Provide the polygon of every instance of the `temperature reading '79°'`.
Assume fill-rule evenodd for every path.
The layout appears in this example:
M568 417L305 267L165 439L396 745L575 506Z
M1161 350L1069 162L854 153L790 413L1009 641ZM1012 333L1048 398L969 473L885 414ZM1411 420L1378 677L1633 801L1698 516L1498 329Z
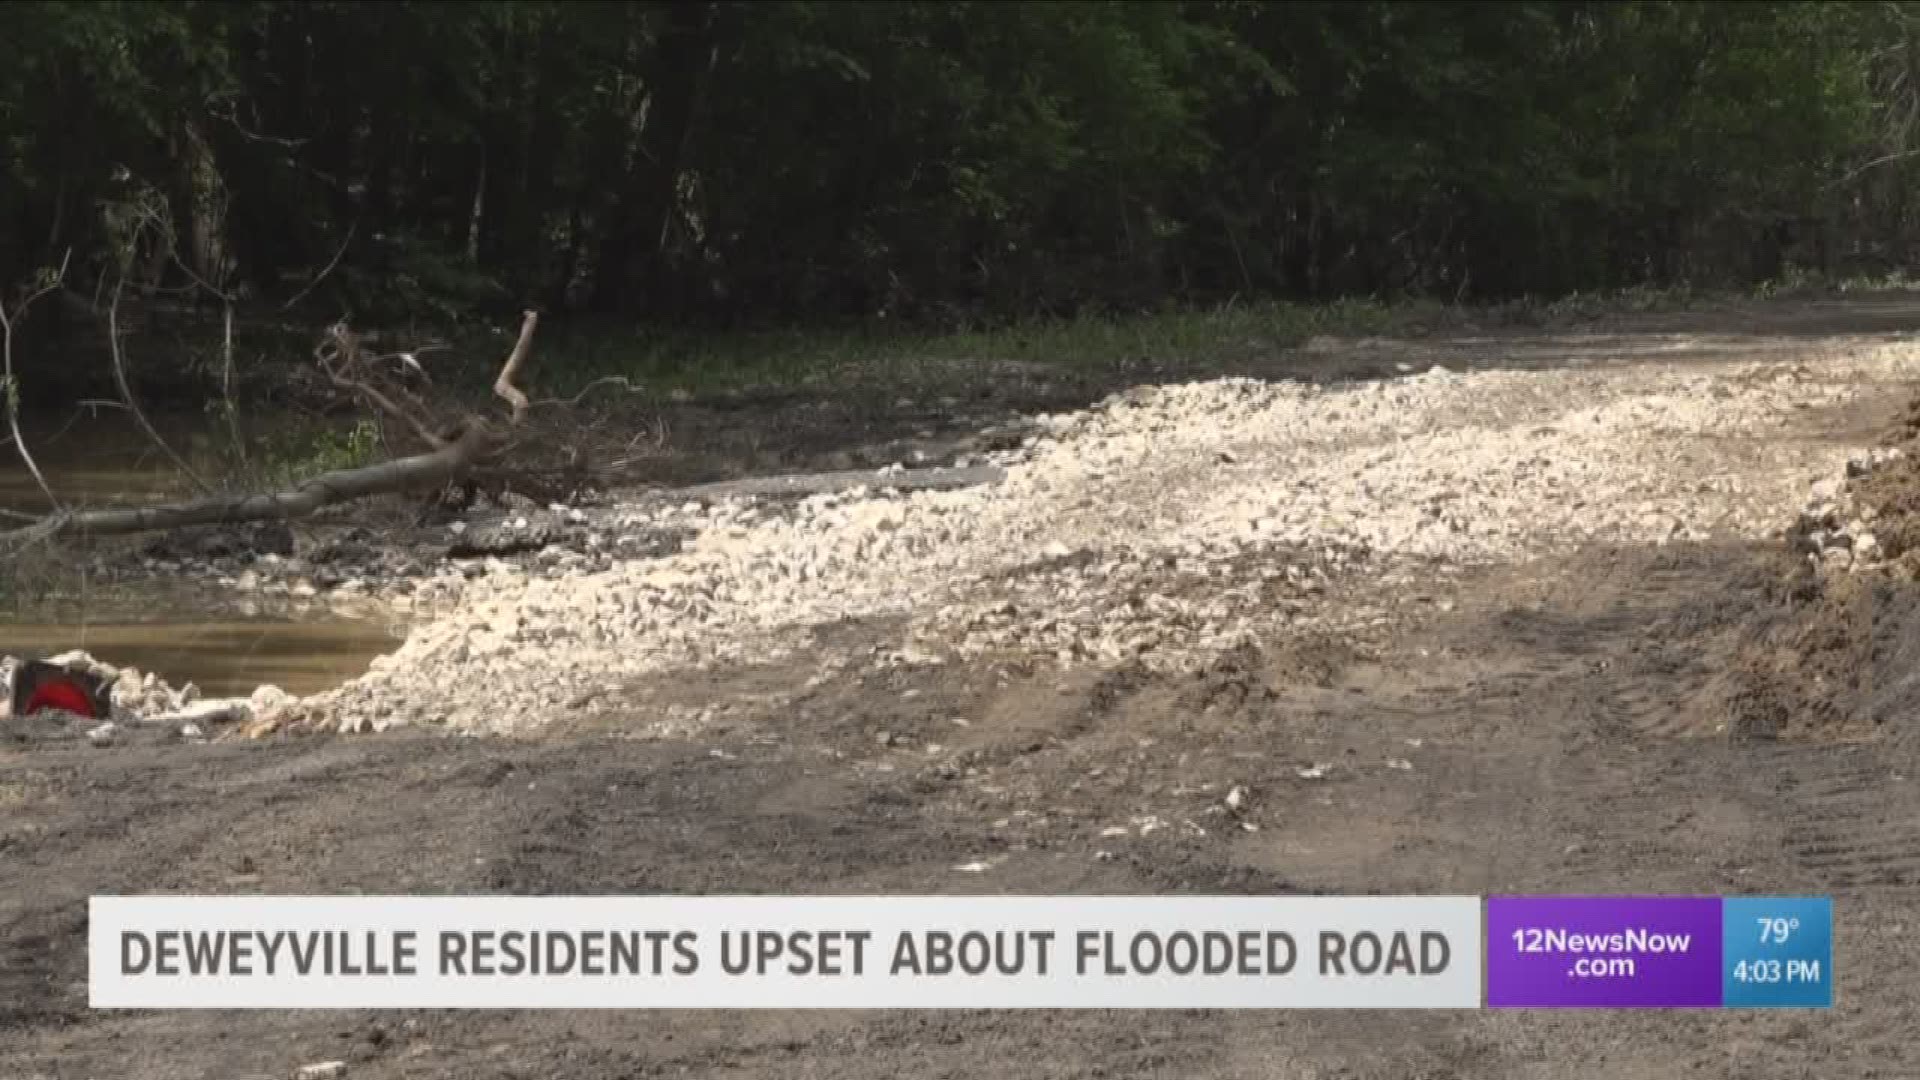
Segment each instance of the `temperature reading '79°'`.
M1796 917L1763 917L1756 920L1760 927L1760 941L1764 944L1783 944L1787 942L1794 931L1800 928L1800 919Z

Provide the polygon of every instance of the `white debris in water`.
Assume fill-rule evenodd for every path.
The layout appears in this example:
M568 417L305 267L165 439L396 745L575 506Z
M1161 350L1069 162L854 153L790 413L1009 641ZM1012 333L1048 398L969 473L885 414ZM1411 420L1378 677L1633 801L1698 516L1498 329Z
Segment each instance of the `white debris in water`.
M243 723L250 719L249 699L236 698L193 700L175 711L142 717L145 722L173 724L192 724L204 726L214 726Z
M110 745L117 733L116 724L169 724L203 733L207 728L243 724L262 716L281 716L299 701L276 686L262 685L248 698L204 698L191 682L174 689L153 673L116 666L96 658L84 650L72 650L46 659L49 663L75 671L84 671L106 681L114 719L87 733L99 745ZM7 686L10 690L14 659L6 659Z

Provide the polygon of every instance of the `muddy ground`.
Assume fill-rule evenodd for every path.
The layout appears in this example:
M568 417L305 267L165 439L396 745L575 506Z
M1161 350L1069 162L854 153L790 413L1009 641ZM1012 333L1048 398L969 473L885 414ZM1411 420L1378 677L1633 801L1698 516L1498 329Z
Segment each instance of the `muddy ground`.
M959 665L827 665L898 644L897 621L853 619L819 627L803 655L660 686L650 703L724 701L731 707L691 737L663 737L639 714L548 723L538 738L444 738L418 730L185 746L137 742L104 750L27 733L0 746L0 1077L259 1077L342 1058L357 1077L1251 1077L1422 1080L1909 1077L1920 1073L1910 1022L1920 1011L1920 734L1920 590L1903 573L1821 577L1785 544L1679 543L1570 549L1540 561L1474 569L1448 586L1449 603L1417 603L1364 634L1279 636L1225 652L1195 673L987 658ZM1839 1004L1832 1012L1348 1013L901 1012L633 1013L89 1012L85 992L85 896L100 893L1494 893L1511 891L1833 895ZM1850 438L1901 431L1891 402L1843 417ZM1294 565L1312 555L1275 549L1264 556ZM1873 493L1898 517L1899 491Z

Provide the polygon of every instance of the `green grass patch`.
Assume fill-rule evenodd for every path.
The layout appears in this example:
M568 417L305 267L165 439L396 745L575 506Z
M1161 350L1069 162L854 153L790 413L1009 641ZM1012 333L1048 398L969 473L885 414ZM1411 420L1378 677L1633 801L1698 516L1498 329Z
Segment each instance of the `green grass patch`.
M375 422L365 418L332 424L320 419L303 420L283 416L278 424L243 437L243 443L235 444L230 430L216 420L193 434L180 446L198 470L214 485L230 491L277 491L292 488L323 473L370 466L388 457Z
M571 398L596 380L625 379L645 395L706 397L734 392L887 387L941 392L987 376L986 361L1058 368L1062 376L1145 361L1166 369L1199 371L1267 357L1319 337L1419 336L1452 330L1570 326L1610 316L1683 311L1756 300L1915 288L1904 276L1834 279L1796 272L1749 289L1642 288L1464 305L1417 299L1356 299L1317 303L1258 301L1117 316L1095 315L933 331L875 321L837 328L713 331L605 326L582 320L550 319L536 339L532 383L536 398ZM422 355L439 386L481 404L512 338L510 326L458 333L447 352Z
M1201 364L1241 359L1296 346L1317 335L1362 336L1393 332L1440 320L1447 309L1432 303L1383 304L1371 301L1344 301L1321 305L1268 302L1115 317L1091 316L944 332L905 330L874 324L852 328L711 333L648 331L618 335L583 327L556 327L537 342L539 382L547 394L565 397L597 379L622 378L659 393L679 391L698 396L750 388L815 387L876 381L915 384L965 379L968 361L1008 361L1073 369L1140 360Z

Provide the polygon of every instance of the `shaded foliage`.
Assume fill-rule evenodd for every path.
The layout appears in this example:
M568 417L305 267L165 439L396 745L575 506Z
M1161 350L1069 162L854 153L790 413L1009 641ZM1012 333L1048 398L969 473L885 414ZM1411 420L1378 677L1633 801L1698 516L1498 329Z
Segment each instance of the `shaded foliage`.
M1835 272L1910 265L1920 241L1914 194L1920 133L1920 15L1910 3L867 2L429 3L42 3L8 7L9 65L0 66L0 276L13 281L73 250L80 283L135 265L158 292L198 277L263 301L292 297L332 265L311 302L368 319L498 314L527 299L631 320L793 322L856 316L956 320L1265 297L1426 295L1475 299L1651 284L1748 282L1799 267ZM162 199L184 266L117 244L110 207Z

